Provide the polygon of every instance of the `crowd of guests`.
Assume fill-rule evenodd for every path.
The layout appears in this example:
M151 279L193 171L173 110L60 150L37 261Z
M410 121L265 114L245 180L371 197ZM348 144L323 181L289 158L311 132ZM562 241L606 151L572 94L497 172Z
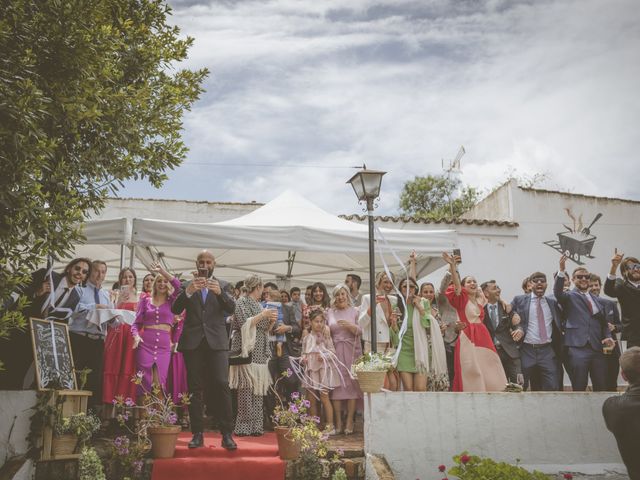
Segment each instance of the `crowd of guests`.
M501 298L501 289L493 279L480 283L472 276L460 277L460 256L442 253L449 268L437 289L432 283L417 284L415 254L409 257L407 273L398 280L391 273L381 272L376 276L374 297L360 292L361 277L349 273L343 282L330 288L320 282L307 286L304 293L297 286L285 291L253 274L234 286L214 276L215 259L209 251L199 253L191 278L182 281L155 263L139 285L135 270L123 268L113 289L105 290L106 262L77 257L61 273L38 270L22 293L32 301L25 312L28 317L54 318L68 322L76 369L91 368L86 388L94 392L93 403L110 404L117 395L134 399L156 382L174 398L187 390L192 396L189 411L193 448L203 446L204 407L216 416L225 449L237 448L231 434L261 436L277 401L286 401L294 391L305 390L313 415L319 415L328 434L351 434L363 395L350 368L363 352L371 351L371 309L376 311L376 351L389 354L395 367L386 375L385 388L392 391L502 391L509 382L531 390L562 390L565 370L574 391L586 391L590 378L593 391L616 390L620 349L616 334L620 333L629 347L640 346L640 261L615 252L603 291L620 303L622 317L615 302L600 297L602 279L580 265L569 276L562 256L549 293L546 273L533 272L522 283L523 292L508 303ZM28 369L32 362L29 332L15 332L2 349L6 367L0 388L29 388L34 380ZM114 321L103 325L90 320L97 309L134 311L135 322ZM129 379L142 371L142 385L138 388ZM277 393L271 388L279 377Z

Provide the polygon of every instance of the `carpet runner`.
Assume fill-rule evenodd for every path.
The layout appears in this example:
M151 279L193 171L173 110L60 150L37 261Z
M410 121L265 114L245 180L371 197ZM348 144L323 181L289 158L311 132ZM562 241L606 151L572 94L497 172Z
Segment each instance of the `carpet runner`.
M239 448L235 451L227 451L221 447L221 437L219 433L209 432L205 433L205 447L189 450L187 446L191 438L191 434L185 432L179 435L174 459L157 459L153 461L152 480L175 480L179 479L198 480L222 479L227 480L285 480L285 462L278 457L277 439L274 433L266 433L261 437L233 437Z

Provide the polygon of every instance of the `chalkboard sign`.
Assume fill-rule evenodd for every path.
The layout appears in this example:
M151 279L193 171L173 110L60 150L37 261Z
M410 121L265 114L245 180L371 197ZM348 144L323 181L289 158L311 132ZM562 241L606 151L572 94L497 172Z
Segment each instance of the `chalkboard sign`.
M39 390L50 388L75 390L77 386L67 324L45 320L30 318L31 329L37 384Z

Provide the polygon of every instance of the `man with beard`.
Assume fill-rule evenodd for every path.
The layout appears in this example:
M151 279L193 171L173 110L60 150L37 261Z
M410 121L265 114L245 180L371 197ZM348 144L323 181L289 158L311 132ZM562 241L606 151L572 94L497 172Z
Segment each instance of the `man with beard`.
M211 252L204 250L196 258L197 275L183 287L172 306L172 312L177 315L186 310L183 332L178 344L178 351L182 352L186 363L188 388L192 395L189 412L193 437L188 448L204 447L204 437L203 406L205 389L210 380L214 394L215 410L222 435L222 447L228 450L235 450L237 446L232 437L233 425L231 398L228 376L229 366L228 358L229 340L226 325L226 317L234 313L235 305L230 284L213 276L215 260Z
M570 369L570 377L573 391L586 391L590 376L594 391L604 391L606 387L607 362L603 349L612 350L615 345L613 340L604 315L605 307L589 290L591 275L585 267L578 267L573 271L572 278L575 288L567 292L563 291L564 283L564 275L567 256L562 254L559 264L559 271L554 286L554 294L563 311L566 320L564 342L567 352Z
M606 295L613 298L617 298L620 304L622 313L622 340L627 340L627 348L635 346L640 346L640 261L634 257L626 257L623 262L624 253L618 253L616 248L614 255L611 261L611 268L604 286L604 291ZM619 265L622 279L616 278L616 271Z

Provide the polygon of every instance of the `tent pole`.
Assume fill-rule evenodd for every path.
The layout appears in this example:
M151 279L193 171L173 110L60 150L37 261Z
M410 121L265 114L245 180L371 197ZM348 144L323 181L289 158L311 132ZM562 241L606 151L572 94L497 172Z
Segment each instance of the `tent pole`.
M375 273L374 231L373 204L373 198L368 197L367 200L368 224L369 256L369 270L370 292L370 307L371 313L370 317L371 321L371 352L376 353L377 351L377 338L376 309Z
M122 244L120 250L120 270L122 270L125 266L125 248L126 248L124 244Z
M132 244L130 248L130 255L129 264L129 268L134 268L135 258L135 244Z

